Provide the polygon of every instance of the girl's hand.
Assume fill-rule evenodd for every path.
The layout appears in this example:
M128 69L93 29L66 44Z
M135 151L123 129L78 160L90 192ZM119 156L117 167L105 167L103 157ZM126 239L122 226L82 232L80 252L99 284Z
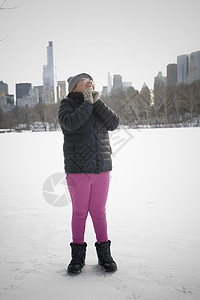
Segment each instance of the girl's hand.
M93 88L92 87L88 88L83 94L84 98L84 101L91 101L89 102L93 103L93 95L92 94Z
M97 100L98 102L99 96L99 92L98 91L94 91L93 89L92 93L93 99L94 104Z

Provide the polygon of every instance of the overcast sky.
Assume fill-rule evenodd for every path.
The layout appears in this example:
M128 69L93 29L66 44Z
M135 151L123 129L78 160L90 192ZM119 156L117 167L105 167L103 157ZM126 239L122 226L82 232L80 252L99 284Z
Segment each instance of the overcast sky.
M58 80L66 80L69 76L84 72L91 74L96 82L96 89L101 90L103 85L107 85L107 73L122 75L123 81L131 81L134 87L140 90L144 82L152 89L154 77L160 70L166 76L166 66L170 63L175 63L178 55L185 54L200 50L199 30L200 26L200 0L143 0L70 0L7 0L5 6L10 7L20 5L16 9L0 12L0 39L7 37L0 42L0 79L9 84L9 92L14 93L15 83L24 82L30 82L34 85L42 85L42 67L46 62L46 47L51 39L54 43L54 58Z

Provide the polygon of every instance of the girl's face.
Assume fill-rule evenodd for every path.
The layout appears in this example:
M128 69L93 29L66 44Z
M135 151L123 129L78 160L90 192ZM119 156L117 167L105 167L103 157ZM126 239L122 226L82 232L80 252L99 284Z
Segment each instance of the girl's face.
M92 87L93 91L95 89L94 84L94 83L91 79L87 78L81 78L83 79L79 80L75 88L74 87L74 91L84 93L88 88Z

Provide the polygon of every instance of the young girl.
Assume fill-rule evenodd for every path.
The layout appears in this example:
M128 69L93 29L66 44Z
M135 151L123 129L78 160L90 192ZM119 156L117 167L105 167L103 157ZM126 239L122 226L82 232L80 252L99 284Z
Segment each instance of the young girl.
M117 266L110 253L110 246L111 242L108 238L106 216L105 210L110 180L110 172L112 168L111 153L108 130L115 130L118 126L119 122L119 118L99 97L99 93L95 91L93 78L84 72L68 79L69 87L68 86L69 93L67 98L62 100L59 107L58 116L62 131L64 135L64 143L63 148L64 154L65 170L67 177L67 182L71 196L73 213L72 214L72 238L73 242L70 243L72 256L72 259L68 267L68 273L80 273L85 263L86 249L87 245L84 239L85 225L88 213L89 212L91 216L97 240L95 244L99 263L106 272L113 272L117 270Z

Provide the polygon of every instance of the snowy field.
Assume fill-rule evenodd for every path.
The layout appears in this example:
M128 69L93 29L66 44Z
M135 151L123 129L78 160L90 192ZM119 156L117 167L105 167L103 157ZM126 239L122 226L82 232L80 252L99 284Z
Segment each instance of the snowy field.
M107 206L108 230L111 243L112 254L118 265L118 271L113 274L105 274L99 269L94 245L95 237L90 217L88 216L85 239L88 245L87 249L86 264L81 274L77 276L66 275L66 268L71 258L70 253L71 232L70 228L71 216L71 203L61 205L61 198L58 202L58 195L64 195L67 200L66 185L57 184L49 197L45 198L44 187L48 189L48 178L53 178L54 174L63 174L63 158L62 149L63 137L61 132L31 133L5 133L0 135L0 231L0 298L4 300L75 300L79 299L90 300L123 300L127 299L154 300L171 300L200 299L200 138L200 128L179 128L177 129L158 129L130 130L122 129L111 133L111 142L113 149L113 168ZM50 198L56 195L57 200L52 202ZM55 206L60 203L61 207Z

